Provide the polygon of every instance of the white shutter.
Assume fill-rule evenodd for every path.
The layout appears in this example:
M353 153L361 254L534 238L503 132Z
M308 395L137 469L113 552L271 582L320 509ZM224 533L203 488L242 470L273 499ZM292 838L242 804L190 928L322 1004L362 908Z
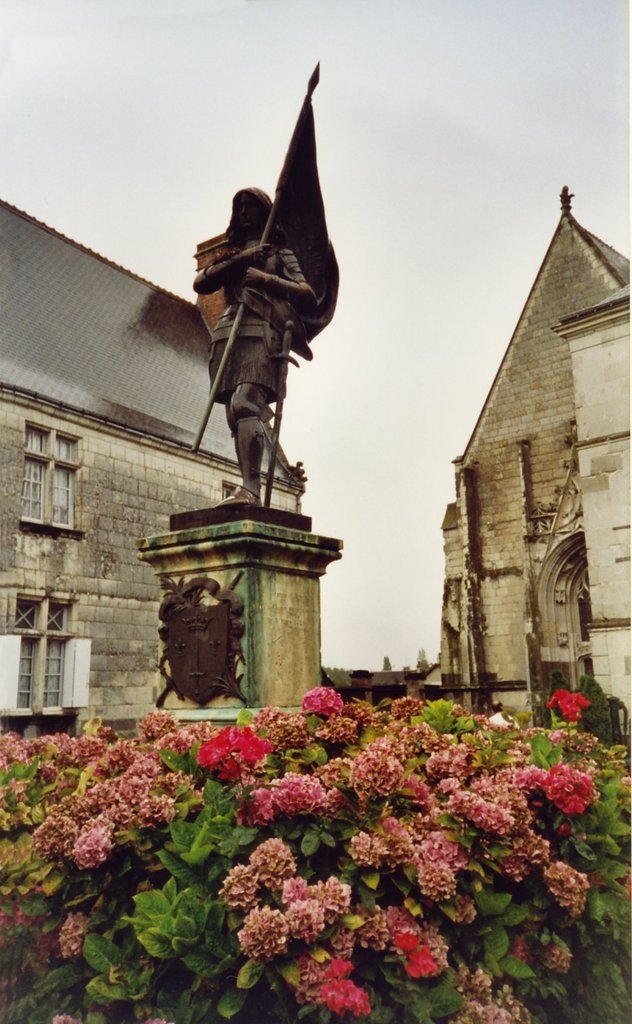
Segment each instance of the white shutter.
M21 635L1 635L0 640L0 709L17 709L17 696L20 661Z
M62 707L73 708L87 707L89 703L89 681L91 640L86 638L69 640L66 645L62 703Z

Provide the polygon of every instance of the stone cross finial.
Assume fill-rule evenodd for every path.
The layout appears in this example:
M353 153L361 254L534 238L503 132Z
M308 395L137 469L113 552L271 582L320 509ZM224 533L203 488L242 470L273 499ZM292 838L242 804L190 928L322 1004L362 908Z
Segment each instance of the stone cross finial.
M571 202L575 195L569 192L568 186L564 186L560 195L561 207L562 211L566 213L570 213L571 211L572 203Z

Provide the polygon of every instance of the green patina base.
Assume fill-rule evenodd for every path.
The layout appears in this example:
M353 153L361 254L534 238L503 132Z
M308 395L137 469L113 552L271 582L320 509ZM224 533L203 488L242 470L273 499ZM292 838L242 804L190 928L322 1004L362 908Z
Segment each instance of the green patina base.
M254 708L270 705L288 709L300 705L302 694L321 683L320 579L330 563L341 558L342 541L312 534L310 518L270 509L229 506L172 516L170 524L173 531L138 541L139 558L151 565L159 578L188 581L196 577L211 577L223 588L233 587L244 603L241 647L243 656L241 688L246 706ZM171 692L164 706L183 718L211 717L223 722L234 720L242 703L234 698L216 697L205 706L205 715L193 701L182 701Z

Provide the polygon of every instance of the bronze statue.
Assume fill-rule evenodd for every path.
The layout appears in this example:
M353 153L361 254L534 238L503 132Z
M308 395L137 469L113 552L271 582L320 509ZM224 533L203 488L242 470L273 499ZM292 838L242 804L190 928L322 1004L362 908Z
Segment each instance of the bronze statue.
M222 375L216 399L225 405L227 421L235 440L236 453L242 476L242 486L228 502L260 505L260 472L265 442L262 424L271 418L270 402L277 401L282 388L285 369L281 364L290 358L291 349L307 359L312 358L301 313L315 310L315 294L305 278L294 253L286 247L282 229L275 224L269 243L259 244L272 204L268 196L257 188L240 190L233 199L231 219L226 234L227 246L221 249L221 258L199 272L194 283L195 292L206 294L223 288L228 302L213 331L209 371L212 381L216 378L240 303L244 307L236 337Z
M199 272L193 285L196 292L206 294L223 288L228 302L213 330L210 367L211 387L205 415L192 448L197 452L215 400L224 403L242 476L242 486L229 501L234 504L260 504L260 475L265 439L264 423L273 416L269 403L275 403L274 420L265 501L269 506L278 445L288 362L296 363L291 351L311 361L310 341L330 322L336 306L338 287L338 267L328 235L318 175L311 95L319 80L319 65L308 82L308 89L293 133L272 203L266 193L254 188L242 189L235 195L225 245L220 246L212 263Z

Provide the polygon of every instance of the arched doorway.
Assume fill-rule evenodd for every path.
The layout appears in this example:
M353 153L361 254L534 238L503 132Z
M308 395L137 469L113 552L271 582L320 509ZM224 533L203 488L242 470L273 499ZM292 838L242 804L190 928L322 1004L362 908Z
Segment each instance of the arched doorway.
M591 646L589 627L592 617L585 537L581 530L564 537L547 556L543 564L538 581L538 598L542 643L541 653L543 674L543 680L547 686L552 670L557 669L563 673L570 687L575 688L583 674L592 673Z

